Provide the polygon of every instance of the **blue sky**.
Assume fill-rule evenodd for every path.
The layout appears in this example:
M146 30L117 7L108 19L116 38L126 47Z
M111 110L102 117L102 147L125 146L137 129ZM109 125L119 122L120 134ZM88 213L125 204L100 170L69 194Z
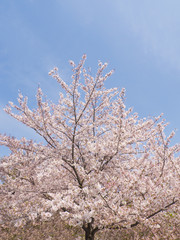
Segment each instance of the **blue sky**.
M35 96L38 83L49 98L56 101L59 88L56 82L48 76L48 72L56 65L60 70L61 76L69 81L71 75L68 59L79 61L83 53L87 53L87 61L86 66L91 68L94 73L99 59L109 63L109 69L115 69L114 75L107 81L106 86L111 87L126 88L127 106L133 106L135 111L142 117L149 116L156 116L163 112L165 117L170 124L169 130L178 129L174 142L180 142L180 25L180 0L153 0L149 1L131 0L53 0L49 1L45 0L7 0L0 2L0 124L0 132L19 137L24 136L40 140L31 129L23 126L3 112L3 107L10 101L16 102L18 90L29 97L29 103L32 108L35 104ZM0 156L7 153L6 149L1 147Z

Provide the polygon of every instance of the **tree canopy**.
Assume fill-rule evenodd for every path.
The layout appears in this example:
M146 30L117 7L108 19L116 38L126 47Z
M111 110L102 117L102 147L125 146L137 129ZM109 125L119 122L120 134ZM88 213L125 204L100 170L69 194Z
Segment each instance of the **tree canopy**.
M18 99L18 106L10 101L5 111L14 118L31 128L44 139L45 143L37 143L24 137L19 140L13 137L0 134L0 144L6 146L11 150L11 154L3 158L0 164L0 173L4 178L4 183L0 185L1 205L0 219L2 223L10 221L17 226L38 219L46 219L58 212L60 218L72 226L80 226L85 232L85 240L93 240L96 232L105 229L117 229L132 228L142 223L152 228L159 228L167 210L173 207L172 214L176 214L176 222L179 218L180 159L178 155L180 148L179 144L171 146L170 142L175 132L166 137L164 130L167 124L161 117L139 119L138 113L133 113L132 108L126 110L125 103L125 88L120 91L115 88L105 89L104 81L112 75L113 71L105 73L107 65L99 62L95 78L84 67L86 56L84 55L78 65L70 61L73 73L71 84L67 84L58 74L58 69L54 68L49 74L57 81L61 88L58 104L54 104L43 97L42 90L39 86L37 93L37 108L31 110L28 106L28 99L20 93Z

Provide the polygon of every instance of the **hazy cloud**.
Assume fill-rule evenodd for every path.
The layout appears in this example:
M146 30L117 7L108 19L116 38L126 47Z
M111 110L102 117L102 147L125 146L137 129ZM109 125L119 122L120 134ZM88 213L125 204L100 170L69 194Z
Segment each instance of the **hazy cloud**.
M119 18L124 20L126 25L133 34L137 36L143 47L146 54L152 54L159 58L160 61L164 61L174 67L180 70L180 28L177 26L180 26L180 17L179 12L180 6L180 2L176 0L174 1L159 0L159 1L151 0L153 1L116 1L116 12L119 13Z

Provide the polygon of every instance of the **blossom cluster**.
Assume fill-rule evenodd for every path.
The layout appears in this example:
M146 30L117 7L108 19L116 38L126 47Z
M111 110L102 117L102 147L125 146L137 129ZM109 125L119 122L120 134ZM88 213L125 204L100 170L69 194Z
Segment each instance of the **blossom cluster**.
M68 85L58 74L58 69L54 68L49 74L56 80L63 90L59 95L59 101L57 105L44 100L41 88L37 90L37 108L31 110L28 106L27 98L20 93L18 99L18 105L10 102L5 111L14 118L31 128L45 140L46 144L38 144L25 138L19 139L0 134L0 144L6 146L11 150L11 154L5 157L0 163L0 173L4 183L0 185L1 199L1 209L0 222L11 221L15 224L19 225L25 222L39 218L45 219L52 216L53 212L58 212L60 217L71 225L84 227L85 231L91 225L92 229L102 229L116 227L132 227L141 223L156 227L159 226L156 219L152 218L174 205L178 206L180 179L180 159L178 155L180 148L179 144L173 146L169 143L175 132L166 137L164 131L166 124L161 115L156 118L147 118L139 119L138 114L132 112L132 108L126 110L125 101L125 89L119 91L115 88L106 89L104 83L112 74L113 70L105 74L107 64L99 63L97 73L94 78L84 67L86 56L84 55L77 67L74 62L70 61L73 70L72 83ZM179 207L176 208L177 214L179 214Z

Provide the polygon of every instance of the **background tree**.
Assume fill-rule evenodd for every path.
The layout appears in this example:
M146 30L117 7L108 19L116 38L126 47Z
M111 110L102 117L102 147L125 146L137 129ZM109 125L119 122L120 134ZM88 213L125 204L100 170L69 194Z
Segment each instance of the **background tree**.
M85 240L93 240L96 232L105 229L117 229L134 228L141 224L152 228L161 228L160 224L165 212L172 207L176 207L176 211L171 213L179 219L179 174L180 160L177 154L180 149L180 145L170 146L170 141L174 134L174 131L166 138L164 130L167 124L159 117L153 119L149 118L139 119L137 114L132 112L131 108L126 110L124 102L125 89L119 92L116 88L106 89L104 85L105 80L114 72L103 73L108 64L99 62L96 76L92 77L84 68L85 54L77 67L72 60L70 62L73 71L72 82L69 86L60 77L56 67L49 74L53 76L63 89L59 95L59 103L55 104L43 99L42 89L38 87L37 96L37 109L30 110L27 104L27 98L20 94L18 99L19 105L10 102L5 111L10 115L34 130L45 140L46 144L34 142L25 138L19 139L0 134L0 144L6 146L11 150L11 154L3 159L0 166L1 173L5 178L5 182L1 186L1 222L11 221L17 226L29 221L34 221L38 219L46 219L52 216L53 212L58 213L61 219L74 226L80 226L85 232Z

